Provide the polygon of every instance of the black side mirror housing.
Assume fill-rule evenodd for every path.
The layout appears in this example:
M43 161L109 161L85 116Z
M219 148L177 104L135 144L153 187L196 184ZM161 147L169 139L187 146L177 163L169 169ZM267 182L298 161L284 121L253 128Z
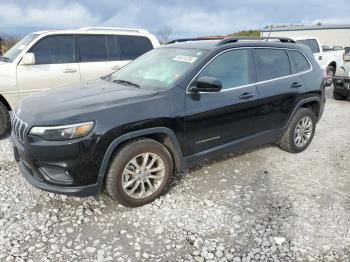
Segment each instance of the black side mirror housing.
M201 92L217 92L221 91L222 87L222 85L221 81L215 78L206 76L204 76L199 78L198 78L196 82L196 85L191 87L191 91L196 93Z

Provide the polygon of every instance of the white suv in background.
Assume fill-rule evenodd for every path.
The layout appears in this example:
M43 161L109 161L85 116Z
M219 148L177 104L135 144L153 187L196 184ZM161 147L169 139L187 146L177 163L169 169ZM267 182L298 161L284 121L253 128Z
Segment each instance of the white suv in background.
M80 29L70 30L62 30L34 32L26 36L0 58L0 138L8 133L10 126L9 113L17 104L22 97L50 88L72 84L82 81L95 79L114 72L132 60L159 45L157 38L153 35L142 29L115 28L85 27Z

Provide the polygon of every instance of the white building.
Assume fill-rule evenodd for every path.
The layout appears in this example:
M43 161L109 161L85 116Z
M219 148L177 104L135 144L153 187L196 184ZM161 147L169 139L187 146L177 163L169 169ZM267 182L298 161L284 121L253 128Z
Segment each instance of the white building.
M299 37L310 36L317 37L320 41L323 46L328 46L332 47L335 46L350 47L350 24L346 25L326 25L304 26L301 25L299 26L273 27L272 30L266 28L261 31L261 36L266 37L270 34L271 37Z

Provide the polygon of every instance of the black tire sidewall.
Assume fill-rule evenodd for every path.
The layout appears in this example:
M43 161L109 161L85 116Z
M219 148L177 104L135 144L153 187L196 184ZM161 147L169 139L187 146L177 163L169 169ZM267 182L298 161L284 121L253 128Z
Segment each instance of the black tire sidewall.
M141 139L130 143L129 143L119 150L112 161L108 172L106 181L107 185L107 192L113 199L118 201L122 205L130 207L136 207L144 205L150 203L163 194L163 193L168 187L170 183L172 177L173 171L173 162L170 154L166 148L162 145L156 141L151 139ZM143 199L135 199L128 196L124 191L122 185L122 173L124 169L130 160L134 157L145 152L149 152L154 153L161 157L164 163L165 167L165 176L163 181L160 187L151 195Z
M0 139L1 139L9 135L11 123L10 125L10 116L8 111L5 105L1 102L0 103Z
M333 91L333 98L336 100L344 100L346 97L340 94L334 90Z
M297 112L293 117L292 122L291 120L290 126L288 132L290 132L289 137L289 141L292 151L297 153L300 152L304 151L310 144L313 139L314 133L315 133L316 125L317 120L315 115L312 110L311 110L307 108L302 108L297 111ZM309 140L303 147L300 147L296 146L294 139L294 134L296 127L299 122L304 116L308 116L311 118L312 122L313 128L310 139Z

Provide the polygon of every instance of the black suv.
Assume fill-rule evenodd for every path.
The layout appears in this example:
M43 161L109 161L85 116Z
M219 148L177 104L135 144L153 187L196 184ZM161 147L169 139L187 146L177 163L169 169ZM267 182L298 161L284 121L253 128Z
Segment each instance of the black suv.
M99 80L84 82L74 86L53 89L24 99L12 117L12 138L15 156L24 177L35 187L52 192L80 196L98 195L104 189L114 199L126 206L139 206L151 202L162 194L168 186L174 172L188 167L206 158L233 151L268 143L278 143L282 149L295 153L300 152L307 148L313 137L317 123L323 112L325 102L323 73L309 49L288 39L244 39L230 38L221 40L188 41L165 45L147 53L116 72Z

